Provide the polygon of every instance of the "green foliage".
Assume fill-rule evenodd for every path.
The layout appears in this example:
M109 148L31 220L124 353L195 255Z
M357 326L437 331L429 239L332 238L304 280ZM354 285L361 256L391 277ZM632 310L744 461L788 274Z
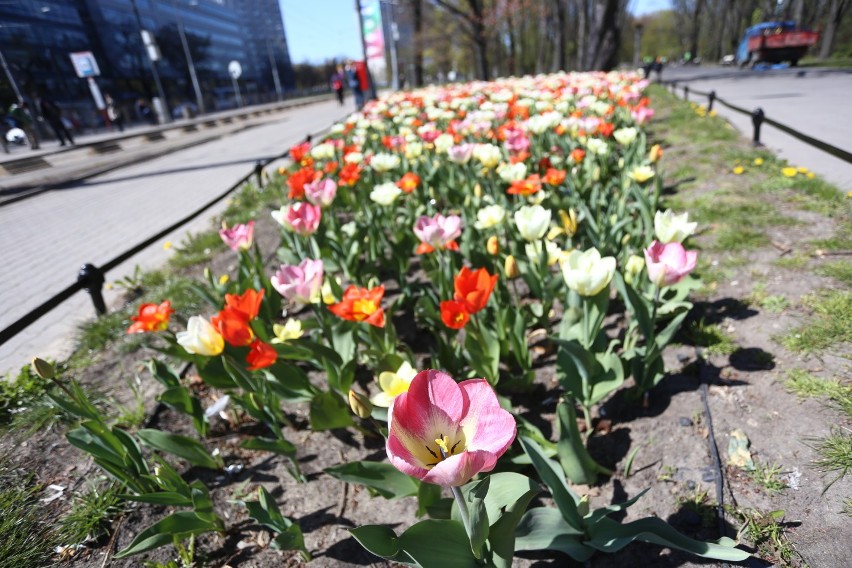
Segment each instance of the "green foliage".
M372 494L376 494L388 499L394 499L418 494L420 484L414 479L404 474L390 464L382 462L362 461L356 461L333 466L325 469L326 473L345 482L360 484L366 486Z
M738 538L743 538L752 544L757 550L758 557L788 566L792 560L801 558L787 537L784 520L785 511L777 510L765 513L752 509L743 509L728 507L726 511L743 523L738 534Z
M788 371L784 384L788 391L795 394L801 398L823 397L828 399L840 407L848 416L852 417L852 387L843 384L837 379L824 379L810 373L805 370L796 368Z
M761 486L770 493L779 493L785 490L788 486L786 482L780 477L783 471L782 467L776 464L771 464L755 463L754 468L748 471L749 478L755 483Z
M12 469L4 463L0 461L0 568L17 568L44 565L50 557L55 540L53 532L44 521L45 515L38 500L39 487L31 484L31 479Z
M58 540L65 545L76 545L88 540L96 541L100 538L109 533L112 522L124 509L124 505L119 496L119 490L116 484L107 484L101 482L90 486L85 492L73 496L71 508L59 521L56 529Z
M279 533L272 541L271 547L280 550L299 550L305 562L311 562L311 556L305 547L303 536L300 527L282 515L274 499L264 487L260 486L258 490L258 501L250 501L242 503L248 510L250 516L263 526Z
M804 306L812 311L813 316L809 322L798 328L787 333L780 338L782 345L791 351L803 353L812 353L822 351L842 342L852 342L852 291L844 290L824 290L806 296L803 300Z
M683 332L686 340L689 344L706 348L707 352L713 355L729 355L736 351L738 346L731 336L722 330L719 325L713 325L707 324L702 320L690 322Z
M789 302L783 295L769 295L766 291L766 287L765 283L756 283L753 287L751 292L745 300L750 304L758 306L771 313L781 313L789 306Z
M15 376L9 375L5 378L0 378L0 428L9 425L18 414L24 413L43 400L48 386L46 381L38 376L28 363Z
M176 269L181 269L208 262L215 253L225 250L226 246L217 231L212 230L195 233L188 233L180 245L175 248L175 254L169 261L170 266Z
M852 287L852 262L842 260L826 263L818 266L817 271L818 273L835 279L848 287Z
M837 473L836 477L828 483L824 490L825 492L837 481L844 478L852 467L852 433L846 428L836 428L830 435L822 439L814 441L812 447L819 456L813 463L814 467L820 471L828 474Z

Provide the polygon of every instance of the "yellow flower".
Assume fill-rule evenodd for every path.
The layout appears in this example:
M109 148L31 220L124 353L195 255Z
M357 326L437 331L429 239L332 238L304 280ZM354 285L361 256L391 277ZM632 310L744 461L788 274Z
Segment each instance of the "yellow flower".
M759 157L754 159L753 164L756 166L761 166L764 162L763 158L762 158Z
M816 176L817 175L813 172L809 172L811 171L807 172L806 177L809 179L814 179Z
M743 166L735 166L732 171L735 175L739 175L743 174L745 170Z
M808 173L808 168L800 166L797 169L798 172L804 174Z
M654 171L650 166L644 165L635 168L627 175L638 183L643 183L654 177Z
M301 321L293 318L291 318L286 321L284 325L276 324L273 325L273 331L276 337L271 340L272 344L281 343L302 337L303 331Z
M782 168L781 173L786 177L793 177L797 175L798 171L795 167L786 167Z
M172 246L173 246L171 241L165 241L163 244L163 250L168 250L172 248Z
M230 278L228 274L223 274L219 277L218 281L219 285L223 285L227 283L228 282Z
M717 111L715 110L713 110L709 112L709 116L712 117L716 117L717 115Z
M371 397L370 402L376 406L389 407L394 398L400 394L408 391L411 382L418 372L405 360L396 372L388 371L380 373L378 380L382 392Z

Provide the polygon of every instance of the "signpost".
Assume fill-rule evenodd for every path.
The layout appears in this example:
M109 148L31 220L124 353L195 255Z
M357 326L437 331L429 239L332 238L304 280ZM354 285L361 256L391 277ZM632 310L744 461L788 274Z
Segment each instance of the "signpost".
M239 87L238 80L242 73L241 64L236 60L232 60L228 65L228 72L231 77L234 89L236 100L238 107L242 107L243 104Z
M91 51L69 53L72 63L78 77L87 79L88 85L94 101L99 111L103 114L106 108L105 102L101 92L94 78L100 75L100 71L96 59Z

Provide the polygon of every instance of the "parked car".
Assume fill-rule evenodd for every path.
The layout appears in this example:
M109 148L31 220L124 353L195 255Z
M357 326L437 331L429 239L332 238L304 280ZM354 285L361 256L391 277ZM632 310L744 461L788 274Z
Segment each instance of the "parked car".
M737 63L742 67L749 65L753 67L759 63L779 63L788 61L794 68L810 47L816 44L819 38L819 33L799 29L794 21L780 21L778 22L764 22L748 28L738 48L736 56Z
M721 60L720 61L720 65L725 66L729 66L734 65L736 59L734 54L728 54L724 56L723 56Z

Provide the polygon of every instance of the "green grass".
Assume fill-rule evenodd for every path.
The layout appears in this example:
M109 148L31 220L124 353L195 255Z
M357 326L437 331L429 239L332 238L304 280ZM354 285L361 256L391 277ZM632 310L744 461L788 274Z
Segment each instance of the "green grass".
M793 254L791 255L786 255L774 261L774 265L782 269L795 271L805 269L810 263L810 259L808 256L800 254Z
M852 221L847 219L841 222L834 235L831 237L824 239L812 240L809 244L818 249L830 251L847 251L852 250Z
M852 433L846 428L835 428L833 432L825 438L814 441L812 447L816 452L818 456L813 462L813 466L820 471L827 474L837 474L835 478L826 485L825 491L838 480L843 479L852 467Z
M52 553L54 539L51 530L43 521L46 516L38 500L39 487L31 483L31 479L15 471L0 462L0 568L22 568L46 565Z
M819 274L833 278L847 286L852 287L852 262L844 260L838 260L840 261L829 262L818 266L816 270Z
M733 252L748 250L761 247L769 244L769 238L761 231L742 226L732 226L724 225L717 231L715 240L712 245L712 249Z
M793 369L787 373L787 377L784 383L785 389L801 398L814 398L821 397L826 399L848 418L852 420L852 388L836 379L823 379L801 369Z
M789 486L780 477L783 472L783 468L776 464L766 464L756 463L754 469L748 471L749 478L755 483L761 486L769 493L779 493L785 490Z
M207 231L187 235L182 243L175 248L175 254L169 261L171 267L177 269L181 269L204 263L209 261L212 255L226 249L226 245L216 231Z
M746 300L749 304L758 306L770 313L781 313L789 306L789 302L783 295L771 295L767 293L765 283L759 282L754 285L751 292Z
M71 546L76 545L88 540L96 541L108 534L113 520L123 511L122 501L119 497L120 492L118 484L110 484L102 483L98 485L93 485L84 493L73 497L71 508L59 521L56 528L58 540L64 545Z
M786 525L784 521L785 511L779 510L764 513L754 509L744 509L727 506L726 512L742 523L737 539L744 539L751 543L757 550L756 555L762 559L785 566L802 566L801 558L787 537Z
M708 325L702 320L696 322L694 321L684 328L683 333L688 344L705 348L708 353L712 355L729 355L733 353L737 350L738 346L731 336L725 332L717 325Z
M852 341L852 292L844 290L827 290L808 295L803 300L804 305L813 312L813 316L809 322L802 326L789 332L780 338L781 344L786 348L792 351L802 353L812 353L822 351L839 343Z

